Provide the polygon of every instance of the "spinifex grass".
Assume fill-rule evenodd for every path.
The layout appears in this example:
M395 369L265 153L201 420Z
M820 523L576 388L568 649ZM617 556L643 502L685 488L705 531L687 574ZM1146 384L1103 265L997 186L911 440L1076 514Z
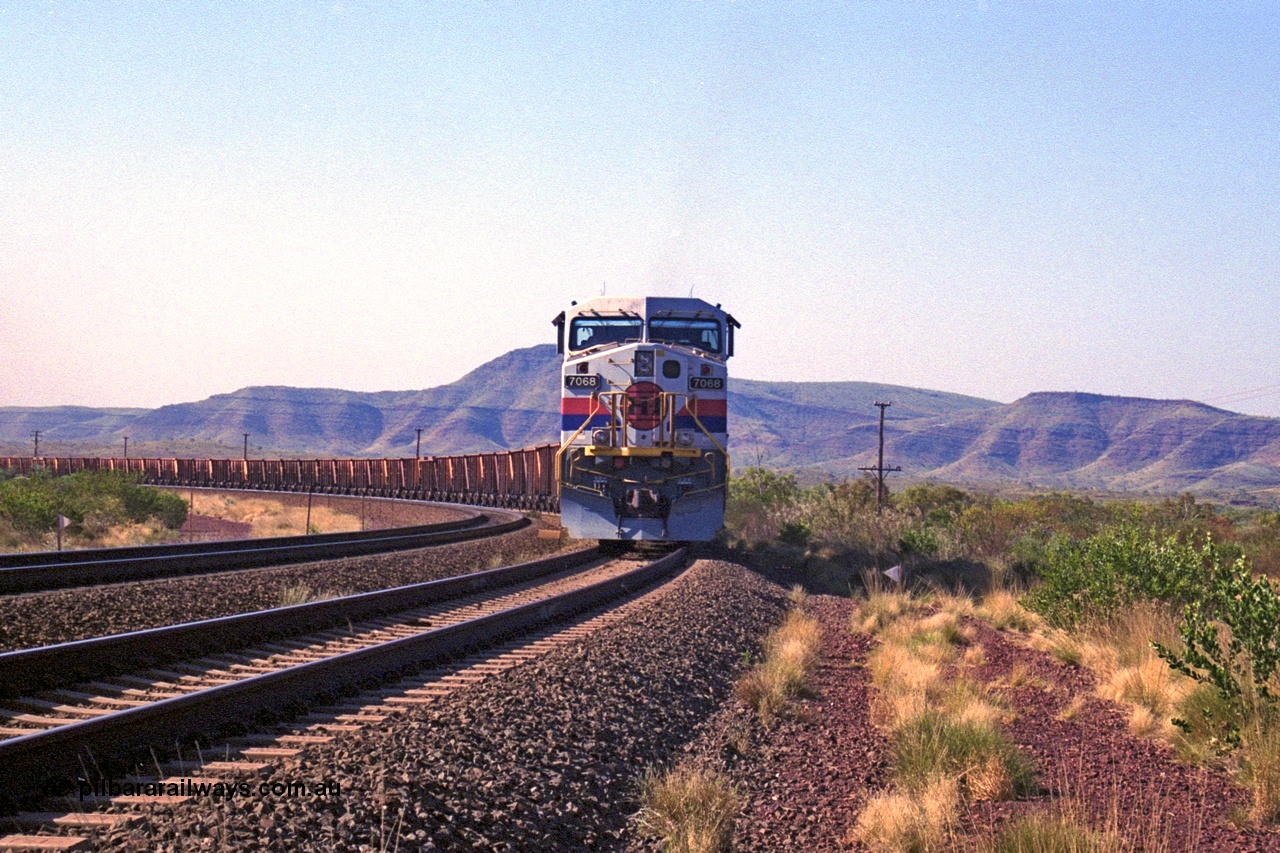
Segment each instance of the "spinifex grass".
M881 642L867 663L875 689L871 718L890 735L896 790L872 797L849 836L875 851L914 851L918 853L946 849L962 800L1004 800L1032 790L1036 775L1030 761L1018 750L1002 727L1012 713L1000 700L960 674L983 658L981 647L972 644L972 629L963 622L971 607L954 595L943 599L935 613L914 615L929 605L905 596L872 590L853 624L879 634Z
M960 803L959 790L955 779L941 777L930 780L923 789L913 794L890 792L875 795L867 802L847 840L859 842L874 853L932 853L951 849L952 830Z
M1115 832L1093 830L1072 815L1057 811L1036 812L1020 818L999 832L996 837L980 848L981 853L1119 853L1122 849L1120 840Z
M904 722L893 734L893 763L898 784L909 792L917 793L926 788L932 779L943 777L958 779L963 792L974 800L1007 800L1034 789L1035 774L1031 765L995 720L961 716L934 709L927 709L920 714Z
M790 700L806 689L809 672L819 659L821 644L821 629L817 620L799 608L794 608L787 613L782 624L765 639L763 661L739 681L735 688L735 695L741 702L757 711L764 725L769 726Z
M641 788L642 807L638 817L639 827L644 834L661 839L667 853L719 853L730 850L735 821L742 807L742 798L734 784L724 775L703 769L679 767L666 774L646 776Z
M336 590L326 589L316 590L305 584L299 583L281 589L278 599L278 607L286 607L340 597L343 593Z

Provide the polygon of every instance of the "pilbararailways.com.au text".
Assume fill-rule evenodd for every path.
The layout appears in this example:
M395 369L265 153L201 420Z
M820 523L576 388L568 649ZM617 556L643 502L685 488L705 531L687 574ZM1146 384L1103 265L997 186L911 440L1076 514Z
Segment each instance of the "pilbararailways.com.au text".
M273 797L294 798L333 798L341 795L340 783L332 780L316 782L288 781L236 782L219 782L201 778L177 778L160 781L119 781L110 778L93 782L82 779L77 781L80 799L126 796L158 797L163 796L195 797L229 801L241 799Z

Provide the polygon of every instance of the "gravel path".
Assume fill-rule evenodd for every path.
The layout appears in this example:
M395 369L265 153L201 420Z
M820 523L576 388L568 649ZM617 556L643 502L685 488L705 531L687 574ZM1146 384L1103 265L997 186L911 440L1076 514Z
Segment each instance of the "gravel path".
M285 588L303 585L315 591L325 590L348 594L425 581L534 559L585 544L538 539L535 527L498 537L387 554L233 572L0 597L0 652L276 607Z
M341 797L321 799L254 798L226 808L205 804L178 807L169 819L156 818L115 836L107 849L366 850L406 850L618 850L631 842L638 784L647 768L667 766L716 708L726 703L746 651L753 649L786 607L782 590L737 565L700 560L684 576L638 607L628 618L481 684L287 760L271 778L334 781L342 787Z

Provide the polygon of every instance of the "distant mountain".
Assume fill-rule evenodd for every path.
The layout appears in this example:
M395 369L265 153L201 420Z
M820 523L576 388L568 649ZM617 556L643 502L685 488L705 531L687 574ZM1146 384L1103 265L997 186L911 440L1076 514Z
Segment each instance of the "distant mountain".
M936 391L862 382L794 383L733 379L730 394L731 448L736 465L766 464L817 476L858 476L860 467L875 464L878 413L874 401L892 401L886 420L886 461L911 476L966 484L1008 482L1047 487L1168 492L1184 490L1280 494L1280 419L1251 417L1192 402L1115 397L1080 393L1035 393L1009 404ZM160 409L0 408L0 446L9 453L30 453L32 431L40 429L42 451L51 455L120 453L124 436L129 436L131 455L239 455L244 432L250 433L251 454L270 456L412 456L417 428L421 426L423 454L485 451L547 443L558 438L559 359L553 346L545 345L508 352L450 384L426 390L367 393L264 385Z

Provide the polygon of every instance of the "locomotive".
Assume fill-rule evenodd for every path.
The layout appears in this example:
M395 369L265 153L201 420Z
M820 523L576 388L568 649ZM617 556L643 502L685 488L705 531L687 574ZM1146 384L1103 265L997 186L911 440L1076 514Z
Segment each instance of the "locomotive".
M601 297L577 304L555 317L559 352L563 354L561 398L561 440L556 459L562 525L576 538L621 542L690 542L711 540L722 527L729 471L727 420L727 359L733 355L735 330L741 326L730 314L697 298Z

